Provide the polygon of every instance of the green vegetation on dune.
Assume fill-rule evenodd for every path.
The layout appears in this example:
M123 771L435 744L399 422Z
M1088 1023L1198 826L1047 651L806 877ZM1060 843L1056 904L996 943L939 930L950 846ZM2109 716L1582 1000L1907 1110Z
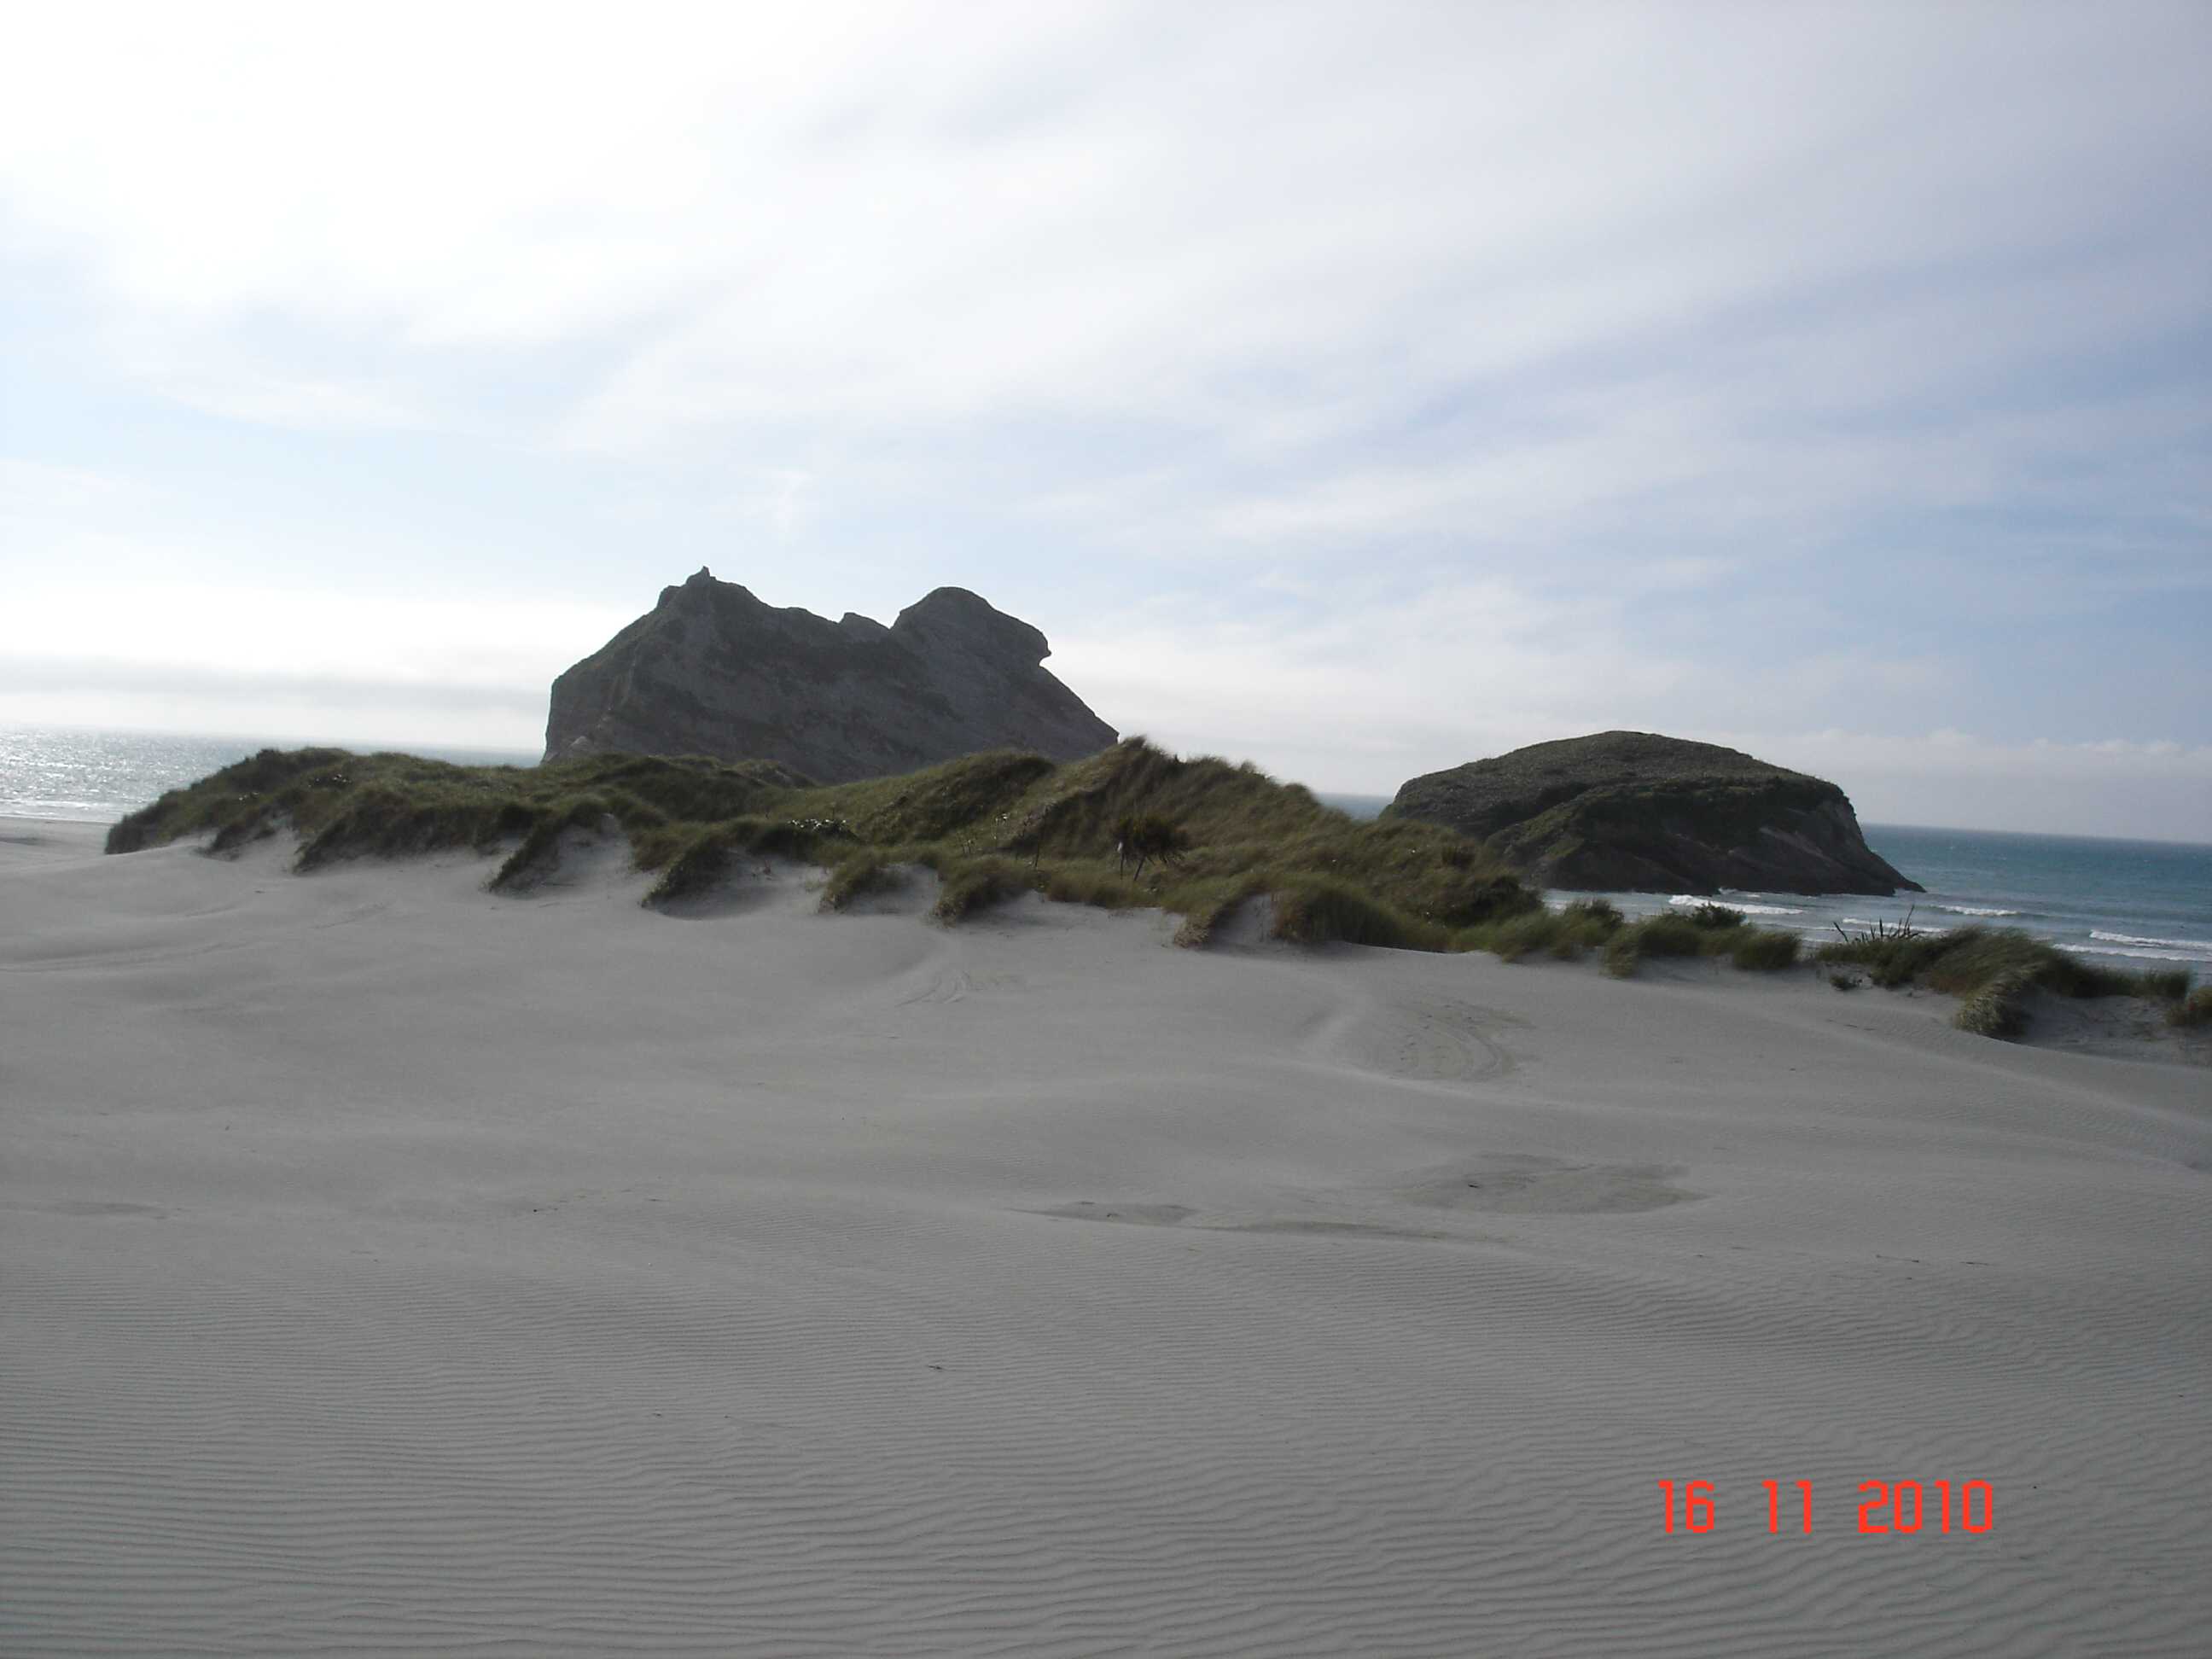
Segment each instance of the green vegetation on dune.
M608 754L531 769L459 766L401 755L356 756L343 750L263 751L129 816L109 834L108 851L121 853L211 832L225 850L283 827L297 832L303 871L343 856L512 848L493 884L523 887L556 856L562 832L612 823L629 836L638 867L665 872L647 902L661 902L712 885L738 853L811 859L834 867L824 902L836 908L885 878L890 864L926 864L940 878L939 915L953 921L1024 890L1109 908L1154 906L1200 918L1200 938L1241 898L1280 894L1279 928L1301 938L1356 938L1443 950L1455 930L1537 908L1539 902L1506 867L1455 831L1426 823L1362 823L1321 804L1306 790L1217 758L1177 759L1135 738L1082 761L1059 765L1034 755L988 752L893 777L822 787L769 764ZM1142 844L1118 849L1117 832Z
M842 910L865 894L894 889L902 883L900 866L875 849L850 853L832 866L822 896L822 908L831 911Z
M2188 990L2188 975L2169 969L2134 975L2093 964L2021 930L1972 926L1942 932L1905 932L1836 940L1820 945L1814 954L1819 963L1861 966L1875 986L1889 988L1917 982L1943 994L1966 996L2008 975L2069 999L2128 995L2172 1000Z
M2024 997L2035 988L2075 1000L2129 995L2184 1006L2190 994L2188 974L2167 969L2132 975L2088 963L2021 930L1968 927L1944 932L1905 930L1838 939L1819 946L1814 956L1817 963L1863 969L1873 985L1891 989L1915 983L1963 1000L1953 1020L1960 1029L1995 1037L2015 1035L2025 1024Z
M464 766L402 754L356 755L334 748L264 751L163 797L113 825L106 842L108 853L125 853L213 830L226 850L264 832L289 826L301 836L299 866L308 870L331 859L368 854L402 854L463 847L488 850L556 819L561 826L611 815L634 837L678 822L712 823L745 813L804 783L781 767L759 763L732 765L702 760L608 755L532 768Z
M1587 950L1602 950L1626 925L1620 910L1602 900L1577 900L1559 911L1537 910L1466 931L1458 942L1461 948L1486 951L1510 963L1539 953L1565 960L1576 960Z
M554 867L564 835L619 830L638 869L659 873L644 902L659 905L709 891L742 857L805 860L826 866L823 908L836 910L923 866L938 876L937 918L956 923L1025 892L1105 908L1158 908L1181 915L1177 943L1203 945L1244 901L1267 898L1278 938L1431 951L1486 951L1509 961L1598 953L1607 974L1632 975L1647 957L1725 957L1746 970L1785 969L1801 958L1797 935L1747 926L1741 913L1717 904L1629 921L1604 900L1583 899L1553 913L1494 853L1456 830L1406 817L1359 823L1253 768L1212 757L1178 759L1137 737L1073 763L1004 751L975 755L903 775L823 787L772 763L605 754L530 769L460 766L396 753L358 756L339 750L265 750L175 792L113 826L106 850L124 854L194 836L224 854L289 828L300 837L295 867L308 871L344 857L464 848L507 855L489 884L523 891ZM2091 966L2024 933L1973 928L1835 941L1814 953L1822 965L1861 969L1880 987L1917 982L1967 999L1958 1023L1994 1033L2018 1029L2021 997L2033 986L2069 996L2139 995L2170 1001L2181 1024L2212 1019L2212 1000L2179 973L2128 975Z

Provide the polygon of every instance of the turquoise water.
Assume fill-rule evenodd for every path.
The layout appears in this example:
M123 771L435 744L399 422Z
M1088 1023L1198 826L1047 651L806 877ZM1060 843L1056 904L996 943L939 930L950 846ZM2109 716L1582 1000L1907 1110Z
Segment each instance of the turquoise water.
M1823 939L1877 921L1940 929L1973 925L2021 928L2082 955L2122 967L2183 966L2212 976L2212 846L1875 824L1863 826L1868 843L1894 866L1929 890L1887 898L1731 892L1722 898L1767 926L1796 927L1810 939ZM1704 902L1692 895L1611 895L1632 915Z
M2212 846L1878 824L1862 826L1871 848L1929 891L1889 898L1731 893L1723 900L1768 926L1796 927L1812 939L1833 939L1838 927L1854 930L1877 921L1937 929L1978 924L2018 928L2115 966L2182 965L2212 977ZM1607 896L1632 917L1704 902L1697 896L1620 892ZM1384 797L1322 794L1321 799L1359 817L1373 817L1388 802ZM1555 904L1576 895L1553 893Z
M1945 927L1977 924L2021 927L2079 952L2123 965L2173 964L2212 977L2212 846L1867 824L1868 842L1893 865L1930 890L1888 899L1743 893L1725 898L1770 926L1794 926L1812 938L1834 938L1834 928L1911 917L1916 926ZM297 747L297 741L88 732L0 729L0 815L107 822L264 746ZM410 751L474 763L535 764L535 752L410 747ZM1688 895L1621 894L1611 896L1631 915L1698 902ZM1364 818L1379 811L1386 798L1323 793L1322 799Z

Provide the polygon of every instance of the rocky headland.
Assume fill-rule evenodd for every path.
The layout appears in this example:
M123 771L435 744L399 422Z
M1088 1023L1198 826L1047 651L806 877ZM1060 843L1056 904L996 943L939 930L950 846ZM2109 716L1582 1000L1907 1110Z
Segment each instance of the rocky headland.
M704 567L682 584L664 588L654 608L559 677L552 685L544 758L550 762L611 751L776 762L822 783L888 775L993 748L1017 748L1058 760L1073 760L1113 745L1118 734L1042 665L1050 650L1043 633L963 588L941 586L902 612L890 627L852 612L834 623L801 609L769 607L741 585L716 580Z
M1796 893L1886 894L1923 890L1867 847L1849 799L1837 785L1723 747L1650 733L1618 731L1537 744L1413 779L1402 786L1385 815L1443 823L1469 835L1544 885L1564 890L1713 893L1725 889Z

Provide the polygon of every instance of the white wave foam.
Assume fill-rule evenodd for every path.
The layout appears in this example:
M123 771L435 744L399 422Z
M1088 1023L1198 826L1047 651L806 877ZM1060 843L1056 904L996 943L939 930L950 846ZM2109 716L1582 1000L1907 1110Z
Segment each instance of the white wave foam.
M2023 914L2017 909L1966 906L1938 905L1933 908L1952 914L1977 916L2014 916Z
M2160 948L2212 954L2212 941L2205 941L2136 936L2093 930L2089 935L2093 941L2116 945Z
M1719 902L1724 902L1727 908L1751 915L1791 915L1805 914L1802 908L1761 904L1729 897ZM1670 898L1669 904L1688 908L1717 902L1699 896L1679 895Z
M2067 947L2079 953L2106 957L2147 960L2188 964L2202 963L2211 953L2201 949L2195 954L2184 951L2116 945L2102 943L2093 945L2076 945Z

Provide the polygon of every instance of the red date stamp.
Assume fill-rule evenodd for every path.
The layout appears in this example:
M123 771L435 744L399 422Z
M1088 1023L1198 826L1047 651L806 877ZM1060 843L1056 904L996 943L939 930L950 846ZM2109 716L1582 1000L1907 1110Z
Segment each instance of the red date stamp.
M1857 1530L1860 1534L1989 1533L1994 1527L1994 1491L1987 1480L1969 1480L1954 1488L1949 1480L1869 1480L1858 1483ZM1711 1533L1717 1524L1715 1490L1711 1481L1694 1480L1680 1484L1662 1479L1663 1532ZM1803 1480L1784 1483L1768 1479L1763 1483L1768 1532L1813 1533L1814 1515L1812 1482Z

